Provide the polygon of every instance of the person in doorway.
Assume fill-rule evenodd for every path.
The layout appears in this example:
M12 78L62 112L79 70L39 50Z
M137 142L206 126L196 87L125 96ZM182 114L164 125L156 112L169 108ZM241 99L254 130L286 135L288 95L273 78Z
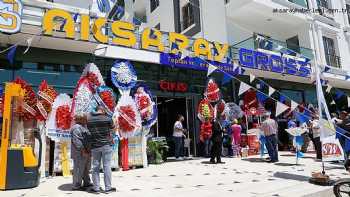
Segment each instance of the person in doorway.
M104 180L105 186L105 193L115 192L117 189L111 186L112 172L111 170L112 154L113 153L112 148L113 141L112 134L114 129L114 125L111 117L107 116L105 110L102 106L98 106L95 112L91 113L91 115L88 119L87 125L90 132L89 142L91 146L92 159L93 167L92 171L93 187L91 190L92 193L98 193L102 192L100 185L100 180L99 171L100 173L101 159L103 163Z
M240 155L241 145L240 147L241 139L241 133L242 129L241 125L238 124L238 120L236 119L233 120L233 125L231 126L232 136L232 142L233 156L236 157Z
M74 119L75 119L75 123L71 130L71 154L73 161L73 185L72 190L84 190L92 186L90 177L89 172L91 165L91 157L90 153L88 140L89 132L86 127L86 115L76 115Z
M212 124L212 131L213 131L211 139L212 143L211 156L210 163L214 163L212 164L219 163L225 163L221 161L222 146L223 136L224 130L221 124L220 117L219 113L216 118L214 120ZM216 162L215 160L216 158Z
M183 160L184 151L183 137L185 137L184 131L185 133L186 129L183 128L184 115L178 115L178 118L174 125L173 130L173 136L175 144L175 156L176 160Z
M271 117L271 113L269 112L265 114L265 118L266 118L262 123L260 128L263 132L265 136L266 140L266 144L265 144L268 151L269 157L270 155L270 160L269 162L273 163L278 162L278 152L277 148L278 144L277 136L278 126L277 122L273 119Z
M320 129L319 120L317 115L316 115L314 116L313 117L311 123L312 134L314 146L316 151L316 158L317 160L321 160L322 158L322 145L320 139Z

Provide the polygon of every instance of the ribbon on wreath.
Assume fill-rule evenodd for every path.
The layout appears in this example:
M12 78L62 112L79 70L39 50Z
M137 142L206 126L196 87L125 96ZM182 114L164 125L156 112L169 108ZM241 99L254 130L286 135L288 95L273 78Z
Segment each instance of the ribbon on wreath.
M112 150L115 151L118 149L120 138L119 140L119 136L114 133L113 134L113 141Z
M261 134L259 138L260 144L260 155L262 158L265 152L266 137L262 135Z
M303 146L304 142L304 140L302 136L300 134L299 136L295 136L294 139L294 145L296 149L296 154L297 158L301 158L305 155L301 152L301 147Z

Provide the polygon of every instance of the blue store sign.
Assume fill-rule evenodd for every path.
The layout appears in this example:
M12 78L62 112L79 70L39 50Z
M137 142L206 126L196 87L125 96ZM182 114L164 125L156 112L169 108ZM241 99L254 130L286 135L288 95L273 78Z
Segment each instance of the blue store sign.
M290 58L276 55L272 54L268 54L261 52L243 48L239 49L239 62L241 66L251 69L257 69L276 73L292 75L302 77L310 77L311 73L311 68L308 58L303 61L298 60L295 58ZM224 71L233 75L237 75L239 72L238 68L233 71L234 65L229 63L224 63L213 61L205 61L200 58L196 57L186 57L185 59L181 60L180 56L178 55L166 53L161 53L160 58L160 62L161 64L179 68L194 69L194 70L207 71L208 66L208 62L218 67L219 69Z
M161 53L160 56L160 64L167 65L173 67L179 68L192 69L202 71L207 71L209 65L208 63L218 67L221 70L233 75L237 75L239 73L239 69L232 70L234 69L232 64L228 63L224 63L213 61L208 61L210 60L205 61L200 58L196 57L187 57L181 60L181 56L173 54L167 53Z
M241 66L252 69L258 69L277 73L293 75L301 77L310 77L311 73L311 68L307 58L305 61L300 61L293 58L289 58L271 54L267 54L262 52L241 48L239 51L239 61Z

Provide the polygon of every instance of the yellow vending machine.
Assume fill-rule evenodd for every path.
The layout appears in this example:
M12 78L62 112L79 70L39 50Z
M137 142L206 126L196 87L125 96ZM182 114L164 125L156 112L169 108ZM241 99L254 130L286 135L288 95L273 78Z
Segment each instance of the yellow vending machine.
M23 123L17 114L22 110L24 91L19 84L11 83L6 83L5 88L4 106L1 136L0 159L0 190L20 189L36 187L39 183L40 176L39 171L41 160L41 151L42 145L39 131L36 126L32 126L24 130ZM39 146L38 157L35 156L34 151L35 137L39 142Z

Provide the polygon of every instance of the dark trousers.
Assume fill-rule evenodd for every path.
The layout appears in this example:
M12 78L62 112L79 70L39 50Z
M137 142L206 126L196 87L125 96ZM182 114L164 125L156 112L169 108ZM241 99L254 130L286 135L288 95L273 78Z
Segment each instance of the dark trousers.
M174 137L175 147L175 158L183 157L183 141L182 137Z
M316 153L316 158L318 159L322 159L322 145L320 139L320 137L316 137L313 142L315 147Z
M206 139L203 144L204 148L204 155L203 153L204 157L210 157L210 155L211 151L210 153L211 147L210 148L211 144L211 140L210 139Z
M271 161L278 161L278 155L277 144L278 146L277 142L277 138L275 134L268 136L266 136L266 144L265 144L268 151L268 153L270 157Z
M211 157L211 161L214 162L215 162L215 158L216 158L216 162L221 162L222 145L222 140L214 140L216 141L212 141Z

